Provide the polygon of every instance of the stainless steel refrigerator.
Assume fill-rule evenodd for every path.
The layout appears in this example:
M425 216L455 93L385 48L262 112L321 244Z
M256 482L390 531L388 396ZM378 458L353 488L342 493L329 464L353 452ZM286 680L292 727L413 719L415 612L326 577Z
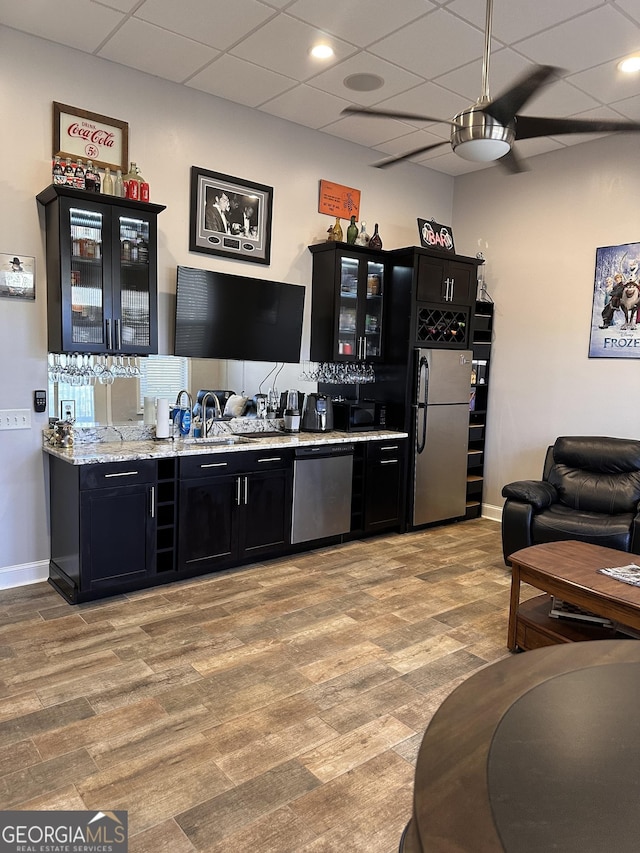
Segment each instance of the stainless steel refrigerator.
M473 353L469 351L437 349L415 349L415 383L413 445L414 462L413 505L412 522L415 526L465 516L470 390Z

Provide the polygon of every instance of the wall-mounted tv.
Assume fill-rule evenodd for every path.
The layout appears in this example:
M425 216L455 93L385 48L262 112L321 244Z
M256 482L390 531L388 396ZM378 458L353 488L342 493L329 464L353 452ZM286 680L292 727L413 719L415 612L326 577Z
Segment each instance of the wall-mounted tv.
M271 281L182 266L177 266L175 341L175 356L298 363L300 357L305 291L304 286Z

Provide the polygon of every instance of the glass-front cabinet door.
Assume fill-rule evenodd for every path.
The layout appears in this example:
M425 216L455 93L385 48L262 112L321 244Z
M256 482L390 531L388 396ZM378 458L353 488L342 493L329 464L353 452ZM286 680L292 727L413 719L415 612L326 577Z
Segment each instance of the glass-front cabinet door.
M49 352L145 355L157 352L157 215L164 207L52 184L36 198L45 207L47 258L48 346Z
M382 335L385 276L383 263L370 257L345 255L339 255L339 278L340 284L338 296L337 352L334 356L339 360L362 360L377 359L382 356Z

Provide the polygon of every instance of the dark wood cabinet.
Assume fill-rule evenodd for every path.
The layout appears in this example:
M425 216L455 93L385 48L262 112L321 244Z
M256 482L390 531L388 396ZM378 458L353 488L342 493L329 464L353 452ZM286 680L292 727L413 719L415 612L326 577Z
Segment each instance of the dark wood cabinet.
M391 440L368 442L355 445L353 477L351 533L355 535L373 534L387 530L402 530L404 526L407 439L401 438Z
M477 264L469 263L457 260L420 254L417 259L416 297L418 301L438 303L445 303L470 306L475 301L477 286Z
M47 253L48 348L52 352L143 354L157 353L157 216L165 206L138 202L52 184L36 197L45 210Z
M488 411L488 400L494 307L492 302L478 301L475 306L472 324L472 344L473 356L472 383L470 391L470 410L467 481L466 518L475 518L481 515L484 477L486 424Z
M156 537L156 464L153 460L77 466L52 458L50 468L51 512L51 550L50 581L71 603L81 602L143 586L154 580L155 573Z
M290 542L292 479L292 451L286 450L216 454L181 459L179 514L178 572L184 574L202 573L282 552Z
M308 246L313 256L311 337L310 356L312 361L325 362L378 361L383 358L383 339L386 280L385 253L337 242Z

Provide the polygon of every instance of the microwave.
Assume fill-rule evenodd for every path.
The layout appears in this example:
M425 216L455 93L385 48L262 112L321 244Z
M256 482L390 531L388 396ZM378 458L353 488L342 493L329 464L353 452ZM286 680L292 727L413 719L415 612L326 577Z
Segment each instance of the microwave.
M344 431L364 431L385 428L386 424L386 404L370 401L358 402L357 401L333 401L334 421L334 429Z

